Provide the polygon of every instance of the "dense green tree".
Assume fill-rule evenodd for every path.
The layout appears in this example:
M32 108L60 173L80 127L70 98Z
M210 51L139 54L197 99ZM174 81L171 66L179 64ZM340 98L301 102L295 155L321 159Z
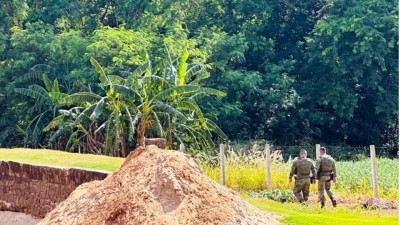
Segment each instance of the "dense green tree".
M62 93L91 93L104 98L110 90L108 85L98 83L98 76L90 63L90 57L96 58L106 74L123 82L147 62L139 55L143 50L152 56L151 74L163 80L162 90L174 87L175 83L163 76L177 77L180 54L187 50L190 56L186 62L199 62L187 67L209 71L210 76L205 82L206 86L227 92L226 98L194 97L205 117L212 118L231 139L266 139L277 144L289 145L318 142L335 145L367 145L372 143L397 148L398 131L398 15L397 2L386 0L329 0L301 1L277 0L273 1L213 0L188 1L88 0L59 1L49 0L10 0L0 6L0 96L0 119L0 146L22 146L28 135L27 128L38 113L25 113L36 104L34 99L16 92L16 88L26 88L40 86L48 91L43 84L42 74L46 73L51 81L57 79ZM46 145L50 139L53 148L101 153L107 138L102 127L114 101L118 102L121 97L109 98L110 107L96 119L84 111L89 106L84 104L69 106L57 114L68 131L56 138L54 126L47 126L43 137L37 140L36 145ZM204 136L207 130L200 118L187 116L188 110L178 104L181 98L172 94L173 98L165 98L171 108L182 112L188 121L169 116L167 108L161 109L154 106L151 119L152 128L146 131L146 136L165 136L169 140L195 143L193 136ZM141 77L136 87L130 86L133 90L141 90L154 97L152 90L161 85L150 78L149 87L141 87ZM189 71L185 85L194 82L199 74L192 76ZM162 129L157 129L153 112L157 114ZM77 116L83 114L81 123L75 123ZM165 48L168 48L169 57L165 57ZM128 121L126 115L122 115L122 121ZM88 103L94 107L96 100ZM31 68L35 68L38 73L33 73ZM125 138L132 138L127 132ZM208 122L210 127L217 127Z
M307 71L309 72L304 80L309 84L303 88L305 101L302 107L307 113L312 126L320 128L321 132L315 134L318 139L333 143L346 143L354 145L367 145L373 143L381 145L388 142L383 136L390 130L395 131L398 123L398 41L398 32L397 7L395 2L387 1L336 1L331 8L329 16L323 20L319 21L314 30L312 36L308 39L309 47L308 53L309 61Z

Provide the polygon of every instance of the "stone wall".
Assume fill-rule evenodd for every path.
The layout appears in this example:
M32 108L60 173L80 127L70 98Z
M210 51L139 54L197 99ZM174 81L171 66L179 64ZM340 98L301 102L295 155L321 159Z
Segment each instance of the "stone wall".
M8 161L0 161L0 210L7 211L13 211L27 213L37 217L42 218L60 203L68 197L70 193L76 189L80 184L94 180L102 180L107 177L108 173L101 171L95 171L73 168L62 168L34 165Z

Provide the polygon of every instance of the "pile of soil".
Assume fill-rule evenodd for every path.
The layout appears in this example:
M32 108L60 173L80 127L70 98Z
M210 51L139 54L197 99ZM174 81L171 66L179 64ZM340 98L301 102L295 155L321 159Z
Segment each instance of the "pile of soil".
M366 209L377 209L384 210L393 209L397 209L396 203L393 201L384 201L377 198L370 198L365 201L366 202L361 203L362 207Z
M175 151L162 150L154 146L149 146L145 148L138 148L129 155L120 169L102 181L95 181L81 185L63 202L47 215L39 224L43 225L94 224L98 225L103 224L118 224L122 225L130 224L262 224L279 225L275 215L263 212L242 199L238 195L208 178L202 171L197 161L188 155Z

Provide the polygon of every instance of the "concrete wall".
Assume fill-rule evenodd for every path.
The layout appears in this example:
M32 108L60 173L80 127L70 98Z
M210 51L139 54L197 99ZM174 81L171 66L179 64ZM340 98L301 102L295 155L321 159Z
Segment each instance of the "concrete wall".
M94 180L102 180L107 177L108 173L101 171L94 171L81 169L71 168L70 169L26 164L8 161L0 161L0 210L22 212L30 214L37 217L42 218L60 203L67 198L72 191L76 189L80 184Z

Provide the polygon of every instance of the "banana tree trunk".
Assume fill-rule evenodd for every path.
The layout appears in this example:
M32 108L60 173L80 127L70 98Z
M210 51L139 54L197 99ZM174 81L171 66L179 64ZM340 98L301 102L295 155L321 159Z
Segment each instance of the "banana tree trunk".
M172 134L171 127L170 127L167 132L166 137L166 148L164 149L172 149L173 140L172 139Z
M144 134L145 136L145 119L143 116L140 120L139 124L138 124L137 128L136 145L137 147L141 146L144 147L145 145Z
M127 153L127 149L126 145L125 134L123 130L122 129L120 133L119 131L120 138L119 136L120 140L121 152L121 156L124 158L125 158Z

